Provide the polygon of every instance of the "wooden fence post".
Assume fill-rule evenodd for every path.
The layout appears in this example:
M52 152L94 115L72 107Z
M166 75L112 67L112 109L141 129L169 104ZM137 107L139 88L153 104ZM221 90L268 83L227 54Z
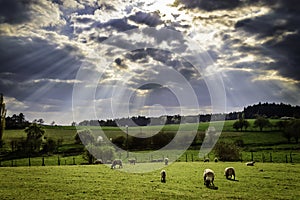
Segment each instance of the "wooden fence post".
M253 161L253 152L251 152L251 161Z
M292 159L292 153L290 153L290 162L292 163L293 162Z
M28 166L31 166L31 160L29 155L28 158Z
M60 159L58 155L58 166L60 166Z
M286 154L285 158L286 156L286 163L288 163L288 156Z
M270 162L273 162L272 157L272 153L270 153Z
M188 162L187 153L185 154L186 156L186 162Z
M45 166L44 157L42 157L42 166Z
M73 165L75 165L75 158L73 156Z

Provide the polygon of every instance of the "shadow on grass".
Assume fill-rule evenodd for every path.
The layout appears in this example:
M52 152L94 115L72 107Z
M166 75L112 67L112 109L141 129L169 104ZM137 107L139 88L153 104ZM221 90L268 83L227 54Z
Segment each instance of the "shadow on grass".
M208 188L214 190L218 190L218 187L217 186L213 186L209 185L211 186L205 186Z
M227 179L227 180L235 182L239 182L239 180L231 179Z

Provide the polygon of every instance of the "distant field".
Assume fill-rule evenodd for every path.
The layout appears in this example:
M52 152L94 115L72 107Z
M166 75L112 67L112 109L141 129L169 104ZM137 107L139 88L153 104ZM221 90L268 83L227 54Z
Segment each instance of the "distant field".
M225 121L223 131L218 141L233 142L241 140L243 143L241 154L243 160L248 161L252 159L263 162L291 162L300 163L300 144L288 144L286 138L283 137L281 132L270 128L260 133L257 129L249 127L247 131L240 132L233 129L232 126L235 120L231 121ZM49 156L45 156L45 162L49 165L56 165L58 157L68 156L73 149L82 150L83 146L74 144L74 137L78 129L91 129L95 136L103 135L103 131L100 131L100 127L82 127L60 126L45 126L45 137L61 141L61 145L58 149L60 155ZM151 134L160 130L166 133L175 133L178 129L179 125L167 125L165 126L129 127L129 133L134 135L140 133ZM10 141L20 138L26 139L26 135L24 130L5 130L3 138L5 143L5 148L9 150L10 148ZM177 161L201 161L204 159L199 157L200 144L192 146ZM107 138L115 138L121 135L126 136L125 127L101 127ZM149 162L153 159L161 159L165 157L174 158L177 156L172 153L166 152L161 152L157 154L136 157L139 162ZM210 123L201 123L199 124L182 124L182 129L187 131L196 127L200 133L204 133ZM24 166L28 165L28 158L23 158L12 161L8 160L1 163L2 166ZM73 157L76 157L76 164L83 163L82 156L74 154L69 158L64 157L63 163L73 163ZM42 157L37 158L31 158L32 163L40 163L35 165L40 165ZM126 152L117 153L117 157L124 159L126 158ZM211 152L208 156L213 160L215 155ZM255 120L248 120L252 126ZM271 123L275 124L277 120L271 120Z
M112 170L104 165L78 166L13 167L8 168L4 167L0 169L0 199L169 199L213 199L242 199L246 200L269 199L292 199L296 200L300 199L300 164L292 164L258 163L253 167L248 167L243 163L226 163L221 162L215 163L191 162L187 163L183 162L177 162L164 168L167 172L167 183L161 183L159 171L147 173L125 173L118 169ZM211 168L216 172L215 184L218 188L217 190L206 188L203 184L202 172L206 168ZM223 174L224 168L232 165L236 169L237 181L226 180ZM125 164L123 168L134 168L144 164L131 165ZM151 165L160 165L164 167L160 162Z

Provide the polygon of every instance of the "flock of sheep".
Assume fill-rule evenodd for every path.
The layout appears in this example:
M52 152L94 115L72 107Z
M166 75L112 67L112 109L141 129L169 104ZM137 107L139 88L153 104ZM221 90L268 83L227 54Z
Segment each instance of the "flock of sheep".
M205 169L203 173L204 186L205 184L206 186L207 187L214 187L214 182L215 174L213 170L209 169ZM235 170L233 167L226 167L224 171L224 176L226 176L226 179L236 180L236 175ZM111 166L111 169L116 168L117 165L119 165L119 169L123 167L122 160L118 159L114 159ZM162 170L160 173L161 177L161 181L162 183L166 183L166 179L167 173L166 175L166 170ZM255 161L251 161L246 163L246 166L254 166ZM169 158L165 158L164 161L165 165L168 165L169 160L167 159ZM131 164L135 164L135 160L134 159L130 159L129 162ZM204 160L204 162L208 162L210 161ZM217 162L216 160L215 158L215 162Z

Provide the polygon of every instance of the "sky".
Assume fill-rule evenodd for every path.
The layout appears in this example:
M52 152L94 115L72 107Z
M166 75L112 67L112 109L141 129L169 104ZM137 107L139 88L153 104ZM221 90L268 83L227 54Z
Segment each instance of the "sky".
M240 111L246 106L261 102L286 103L299 106L300 96L300 25L300 3L295 0L170 0L163 1L153 0L113 0L109 1L99 0L0 0L0 93L3 93L8 116L22 112L29 121L42 118L46 123L69 124L87 119L108 119L140 115L155 116L170 114L191 115L209 113Z

